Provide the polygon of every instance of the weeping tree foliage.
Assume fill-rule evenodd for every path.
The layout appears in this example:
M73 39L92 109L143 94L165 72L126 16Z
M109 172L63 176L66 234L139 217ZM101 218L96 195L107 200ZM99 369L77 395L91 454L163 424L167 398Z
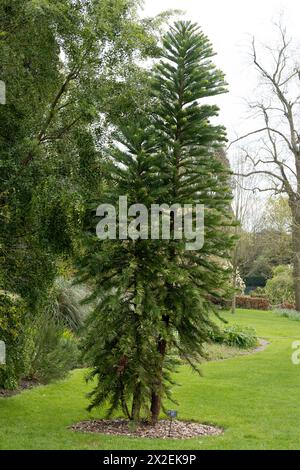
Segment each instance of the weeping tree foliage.
M157 55L157 35L168 14L153 18L139 19L140 0L0 0L0 80L6 83L6 104L0 107L0 288L17 294L25 301L30 323L38 315L50 309L56 318L63 318L65 324L76 331L81 322L80 313L68 288L56 286L56 279L61 273L60 267L64 263L72 268L72 260L81 249L79 237L82 230L87 200L94 194L101 191L104 181L102 166L103 160L103 146L110 140L111 129L120 119L133 116L137 103L148 98L144 91L147 73L138 66L142 60ZM50 318L46 316L40 320L45 323ZM51 335L44 335L45 343Z
M109 128L119 117L132 112L133 106L129 109L127 99L140 100L140 90L136 86L139 76L144 76L136 62L157 53L155 28L159 28L165 17L141 20L138 16L139 0L2 0L0 6L0 79L6 83L6 104L0 106L0 249L0 287L18 293L28 301L31 309L36 309L39 299L51 286L57 274L57 258L72 257L78 248L76 238L82 227L81 222L87 198L101 187L102 175L101 168L103 143L109 138Z
M203 345L215 327L211 317L214 308L208 298L226 296L229 273L223 267L222 260L229 258L232 241L227 228L231 223L229 208L231 197L228 171L216 155L225 140L225 129L214 125L209 121L218 114L218 107L201 103L201 99L226 92L223 74L215 68L211 61L213 53L210 43L197 26L188 22L177 22L164 37L161 62L155 67L151 80L151 98L147 107L137 111L134 121L120 127L115 137L116 145L108 149L107 170L111 177L110 188L103 196L103 202L112 204L117 208L119 196L127 195L129 204L143 204L149 209L152 204L205 204L205 242L202 250L186 250L186 238L180 240L174 239L174 213L171 219L170 240L149 240L132 219L129 228L132 239L98 241L95 234L86 239L87 253L80 266L80 281L93 283L94 292L90 299L98 303L88 320L84 349L87 361L92 367L91 377L97 377L97 385L91 394L90 409L109 400L111 412L121 406L130 419L139 420L142 409L156 424L165 397L171 398L169 386L173 384L171 373L177 362L173 355L184 357L197 372L200 358L204 356ZM95 231L95 220L90 226Z

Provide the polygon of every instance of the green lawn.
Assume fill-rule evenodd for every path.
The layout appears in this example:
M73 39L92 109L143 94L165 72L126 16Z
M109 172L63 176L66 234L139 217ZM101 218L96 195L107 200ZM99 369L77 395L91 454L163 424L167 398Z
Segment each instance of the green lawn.
M13 397L0 399L0 449L250 449L300 449L300 367L291 363L292 341L300 339L300 323L282 318L271 312L240 311L232 319L232 315L225 314L229 320L242 325L253 326L261 338L269 339L270 344L265 351L247 356L241 356L223 361L206 363L203 367L204 377L200 378L185 367L180 368L177 379L182 386L176 388L174 395L180 402L178 410L181 419L192 419L221 426L226 430L222 437L210 437L183 441L151 440L76 433L67 429L71 424L91 416L85 411L86 403L85 394L87 387L83 381L84 371L74 371L69 379L52 385L36 388ZM102 414L93 412L92 417L98 417Z

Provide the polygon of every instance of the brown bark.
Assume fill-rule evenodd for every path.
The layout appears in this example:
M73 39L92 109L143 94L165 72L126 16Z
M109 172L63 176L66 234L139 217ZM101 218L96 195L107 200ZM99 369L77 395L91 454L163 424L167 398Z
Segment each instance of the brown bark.
M131 415L130 419L135 422L137 422L140 420L140 416L142 403L142 386L137 376L134 388L132 402ZM137 307L136 301L137 295L137 283L135 278L134 285L134 300L135 312L134 316L135 328L135 339L137 351L137 358L140 358L142 353L141 348L141 338L139 330L140 328L140 324L139 317L136 313ZM137 271L136 274L137 276Z
M294 253L293 268L294 283L295 297L296 310L300 313L300 245L297 253Z
M291 47L285 28L279 25L280 45L277 50L272 49L271 55L275 62L274 68L269 70L265 67L264 62L259 61L254 38L253 42L253 62L267 86L271 85L270 104L266 105L265 95L257 104L251 104L251 109L259 112L264 120L265 126L236 139L232 144L255 134L265 134L268 144L264 144L258 155L253 157L246 150L246 155L253 165L253 170L239 176L249 177L253 175L266 175L271 182L270 187L256 188L262 191L273 191L276 195L285 193L288 197L293 219L292 227L294 280L294 285L296 308L300 312L300 185L300 138L297 111L300 97L295 97L293 91L299 84L299 67L294 61ZM282 119L283 126L278 126L278 115ZM261 157L262 150L267 153L267 157ZM294 187L294 176L298 187ZM285 151L282 151L282 144L285 144ZM274 111L276 111L276 120L274 120Z
M291 204L292 214L293 220L292 231L293 253L293 270L294 284L295 298L296 310L300 312L300 200Z
M153 391L152 393L151 402L151 422L153 426L157 424L160 412L161 406L161 398L159 394Z
M167 343L165 339L160 339L158 343L158 349L161 358L159 366L158 373L155 385L152 392L151 403L151 419L152 425L155 425L158 421L161 409L162 401L162 391L163 369L163 364L166 352L167 347Z
M234 232L235 237L237 237L237 240L233 251L232 262L232 283L233 293L231 307L231 313L234 314L236 313L236 298L237 294L236 291L237 287L238 269L239 246L239 238L241 234L241 232L240 225L236 225ZM235 218L236 222L237 223L241 222L240 218L240 214L242 210L241 204L238 204L236 210Z
M231 306L231 313L234 315L236 312L236 293L234 293L233 296ZM234 285L234 289L236 287L235 283Z
M232 260L233 269L232 286L234 291L233 294L231 308L231 313L234 314L236 313L236 298L237 278L237 272L238 268L237 259L237 246L236 246L234 251L233 262Z

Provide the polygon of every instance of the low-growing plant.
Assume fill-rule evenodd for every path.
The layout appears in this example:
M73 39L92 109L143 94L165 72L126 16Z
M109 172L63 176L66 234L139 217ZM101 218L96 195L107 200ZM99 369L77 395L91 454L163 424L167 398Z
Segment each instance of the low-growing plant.
M65 377L69 371L79 365L78 332L81 327L83 320L83 315L78 301L74 296L70 285L60 279L60 282L56 282L53 288L40 306L40 310L36 315L29 319L26 325L26 349L25 353L26 361L26 378L34 379L40 382L45 383L60 379Z
M265 288L261 287L257 287L255 290L251 291L250 296L250 297L255 298L267 298L267 295L265 291Z
M284 310L295 310L296 306L295 303L285 302L284 302L278 306L277 305L277 309Z
M72 369L77 365L79 358L78 341L75 336L71 331L65 330L51 318L45 319L44 317L41 321L37 321L31 328L33 348L31 345L31 356L29 362L28 378L36 380L42 383L48 383L52 381L64 378L68 373Z
M276 312L282 317L287 318L294 321L300 321L300 312L299 312L295 310L288 309L283 309L281 308L276 310Z
M212 342L213 342L243 349L250 349L256 347L258 343L258 340L256 332L253 328L249 327L242 327L238 325L230 325L216 332L215 331L211 333L211 338Z
M46 314L51 316L58 322L64 325L66 329L73 331L76 335L79 332L90 309L90 308L81 304L81 302L89 293L85 285L77 286L73 286L71 281L69 281L62 277L57 278L51 291L48 298L45 309L47 311Z
M225 335L226 343L230 346L236 346L245 349L249 349L257 346L258 342L258 338L257 337L256 332L253 328L249 327L245 327L241 328L241 327L237 325L233 325L225 328Z

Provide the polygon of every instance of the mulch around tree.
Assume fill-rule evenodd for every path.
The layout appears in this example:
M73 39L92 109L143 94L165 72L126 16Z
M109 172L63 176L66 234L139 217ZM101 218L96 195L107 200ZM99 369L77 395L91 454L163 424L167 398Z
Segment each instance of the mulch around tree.
M100 433L110 435L117 435L146 438L175 439L184 439L208 436L217 436L222 434L223 430L214 426L201 424L193 422L187 422L175 420L172 422L171 431L170 428L170 420L160 420L157 425L153 426L148 423L142 423L135 427L128 420L122 419L115 419L113 420L95 420L83 421L73 425L69 428L73 430L86 433Z

